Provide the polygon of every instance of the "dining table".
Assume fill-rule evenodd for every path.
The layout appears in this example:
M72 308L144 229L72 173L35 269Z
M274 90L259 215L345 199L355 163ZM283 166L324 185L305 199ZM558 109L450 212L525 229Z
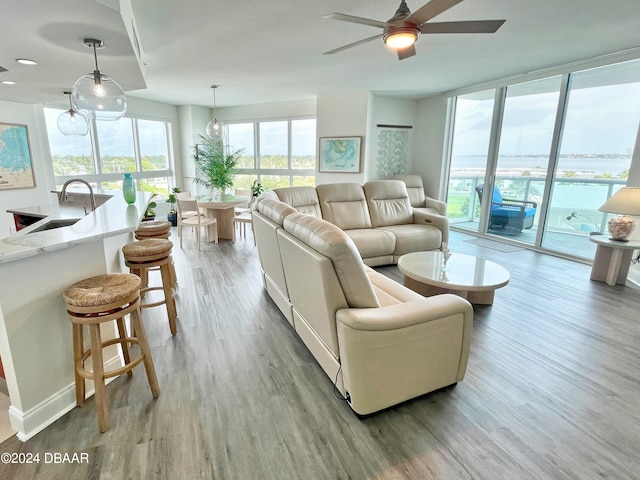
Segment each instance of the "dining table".
M217 218L218 239L234 239L234 229L233 218L235 214L235 208L243 205L247 206L251 198L232 195L223 195L220 197L214 197L210 195L202 195L197 197L198 205L204 210L206 218ZM207 238L208 243L214 241L216 224L206 226Z

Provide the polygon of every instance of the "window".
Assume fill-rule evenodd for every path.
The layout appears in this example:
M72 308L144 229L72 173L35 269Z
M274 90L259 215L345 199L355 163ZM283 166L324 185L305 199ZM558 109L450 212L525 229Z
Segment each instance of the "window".
M592 258L596 245L588 240L590 235L606 232L607 216L598 211L599 206L625 183L629 172L640 116L640 60L633 60L483 91L456 97L448 186L448 215L455 226L493 235L506 236L513 240L577 257ZM532 224L521 228L491 220L491 211L481 213L475 186L485 182L493 182L504 197L537 203Z
M99 189L120 189L124 172L131 172L137 184L137 189L167 196L172 175L170 149L170 126L168 122L125 117L117 121L99 121L93 123L88 136L63 136L57 128L57 118L63 110L45 107L44 112L56 183L59 187L68 179L78 177L83 178Z
M252 183L256 179L262 183L265 189L293 186L315 186L316 144L316 119L288 119L248 123L228 124L229 147L234 150L242 149L239 165L239 172L234 181L234 187L244 189L249 188Z

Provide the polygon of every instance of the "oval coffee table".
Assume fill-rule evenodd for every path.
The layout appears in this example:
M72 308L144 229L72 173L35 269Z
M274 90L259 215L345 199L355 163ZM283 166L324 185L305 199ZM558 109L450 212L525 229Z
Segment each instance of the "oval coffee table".
M426 251L406 254L398 259L398 268L404 275L404 285L412 290L425 296L431 296L443 293L452 293L467 299L470 303L489 305L493 304L495 290L508 284L510 277L509 272L501 266L490 261L464 254L452 253L445 266L443 253L439 251Z

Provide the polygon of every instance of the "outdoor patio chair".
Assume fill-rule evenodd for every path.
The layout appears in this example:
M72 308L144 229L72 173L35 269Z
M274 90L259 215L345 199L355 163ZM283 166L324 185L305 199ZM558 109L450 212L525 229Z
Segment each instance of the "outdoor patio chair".
M490 230L507 234L521 234L523 229L528 229L532 227L537 207L537 203L532 201L525 201L514 199L504 198L501 193L498 187L494 185L489 223L488 229ZM480 185L475 187L481 203L484 185Z

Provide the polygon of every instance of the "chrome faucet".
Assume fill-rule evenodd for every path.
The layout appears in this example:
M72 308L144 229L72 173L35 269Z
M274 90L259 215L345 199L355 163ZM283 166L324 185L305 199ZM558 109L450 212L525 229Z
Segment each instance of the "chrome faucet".
M82 179L71 179L66 181L63 186L61 191L59 194L59 202L67 201L67 192L66 192L68 185L74 182L79 182L84 184L88 187L91 201L92 211L96 210L96 205L95 196L92 188L90 184L86 181Z

